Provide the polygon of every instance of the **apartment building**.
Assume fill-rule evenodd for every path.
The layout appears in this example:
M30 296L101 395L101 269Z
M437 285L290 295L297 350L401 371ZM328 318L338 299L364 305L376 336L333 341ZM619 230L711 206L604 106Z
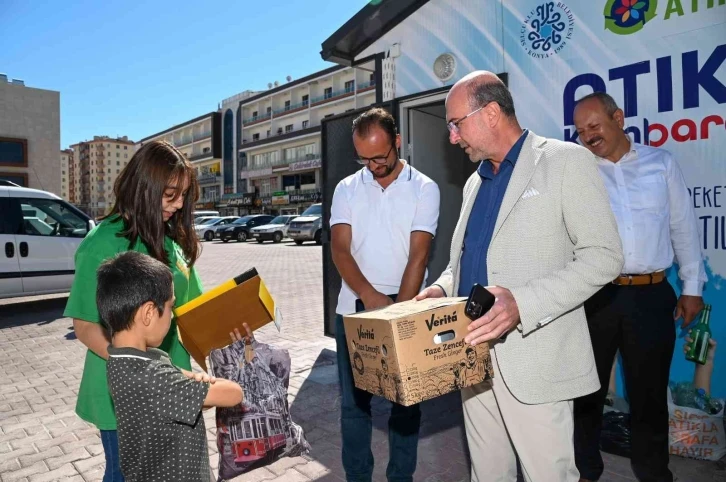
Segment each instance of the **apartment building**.
M73 153L73 162L69 164L69 201L94 218L98 218L107 214L113 205L115 198L113 191L114 184L118 176L136 151L136 144L125 136L118 138L112 138L108 136L94 136L93 140L80 142L71 146Z
M195 209L216 209L221 199L223 183L222 170L221 113L217 112L210 112L147 137L138 142L137 147L154 140L164 140L172 144L182 152L196 168L200 187L200 198Z
M61 191L60 196L65 200L71 202L70 197L70 169L73 165L73 150L71 149L60 150L61 176Z
M9 81L7 75L0 73L0 179L12 182L21 186L45 190L61 196L61 169L58 155L60 148L60 93L55 91L27 87L23 81L15 79Z
M372 63L354 68L338 66L323 70L297 80L288 79L288 83L274 86L269 90L241 100L237 109L238 131L236 189L225 193L221 211L227 214L265 213L280 214L294 214L321 200L321 122L323 118L375 104L375 75Z

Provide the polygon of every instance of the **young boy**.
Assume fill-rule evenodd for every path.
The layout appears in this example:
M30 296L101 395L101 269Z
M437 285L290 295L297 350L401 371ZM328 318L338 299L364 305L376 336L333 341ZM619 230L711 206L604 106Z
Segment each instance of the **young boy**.
M171 272L164 264L146 255L131 251L119 255L101 265L98 271L97 303L101 320L109 332L112 342L108 349L107 377L118 423L120 466L126 482L147 481L212 482L202 408L211 406L230 407L242 403L243 391L239 384L185 371L172 365L166 353L157 349L169 330L174 299Z

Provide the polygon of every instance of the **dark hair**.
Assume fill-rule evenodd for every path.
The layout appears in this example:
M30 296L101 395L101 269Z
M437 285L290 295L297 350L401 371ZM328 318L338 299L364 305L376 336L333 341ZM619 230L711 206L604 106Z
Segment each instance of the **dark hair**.
M591 99L595 99L599 101L605 108L606 112L609 117L612 117L619 108L613 97L608 94L604 92L594 92L583 97L576 102L575 106L584 101Z
M472 352L475 352L475 349L472 347L467 347L465 351L465 352L467 355Z
M164 247L164 238L166 234L180 246L190 266L194 265L200 254L200 244L193 226L193 209L199 195L196 171L182 153L167 141L151 141L140 148L132 157L120 174L114 185L115 203L111 211L104 219L118 215L124 224L124 229L119 235L129 239L129 250L140 239L146 246L151 256L169 265L169 256ZM168 223L164 222L161 210L163 195L170 180L177 180L179 188L174 196L182 195L181 184L188 179L189 183L182 209L174 213Z
M358 116L353 122L352 131L362 137L367 137L371 129L376 126L384 130L388 135L392 143L395 142L397 132L395 120L391 113L382 108L371 108Z
M164 311L165 303L173 298L173 281L171 272L168 267L161 262L147 255L134 251L129 251L120 254L113 258L104 262L97 270L97 282L96 301L101 321L111 336L116 333L130 329L133 323L134 317L139 308L147 302L153 302L161 317Z
M472 109L483 107L489 103L495 102L499 105L502 112L507 118L515 118L515 110L513 98L509 90L503 82L499 81L488 81L486 82L470 82L468 90L469 103Z

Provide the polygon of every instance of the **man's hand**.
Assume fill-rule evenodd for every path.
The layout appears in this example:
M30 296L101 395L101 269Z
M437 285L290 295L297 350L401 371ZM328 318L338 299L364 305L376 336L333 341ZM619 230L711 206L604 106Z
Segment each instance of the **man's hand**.
M365 310L370 310L384 307L393 304L393 300L388 296L375 290L371 290L371 291L361 296L361 300L364 304Z
M442 288L436 285L431 286L426 288L417 295L413 300L420 301L429 298L437 298L444 297L445 294Z
M674 318L675 321L682 317L684 321L683 322L682 327L688 327L704 307L702 296L697 296L681 295L678 300Z
M496 287L486 287L495 297L495 302L491 309L481 317L471 322L468 326L469 333L464 339L467 344L474 345L500 338L516 327L520 320L520 314L515 299L508 289Z

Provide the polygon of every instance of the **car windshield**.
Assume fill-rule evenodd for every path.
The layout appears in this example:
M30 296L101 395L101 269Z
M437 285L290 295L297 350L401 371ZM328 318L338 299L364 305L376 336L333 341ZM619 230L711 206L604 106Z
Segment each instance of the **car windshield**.
M316 204L311 206L302 213L302 216L315 215L322 215L322 205L320 204Z
M286 216L278 216L276 217L267 224L285 224L288 217Z
M247 223L252 217L253 216L244 216L234 221L232 224L239 225L243 225Z

